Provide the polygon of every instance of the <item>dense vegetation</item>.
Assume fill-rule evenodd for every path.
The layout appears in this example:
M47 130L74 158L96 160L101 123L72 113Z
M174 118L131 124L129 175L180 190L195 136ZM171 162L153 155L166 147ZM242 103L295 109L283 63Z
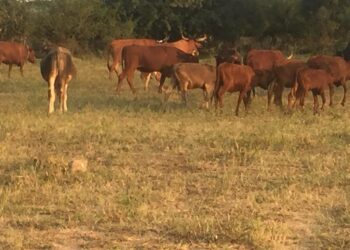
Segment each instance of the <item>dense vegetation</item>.
M305 53L319 52L333 53L344 48L350 37L350 1L346 0L209 0L64 0L36 0L28 1L0 0L0 40L21 40L26 39L30 44L37 46L45 40L66 45L75 52L84 53L91 51L97 53L102 52L108 42L114 38L131 37L147 37L160 39L168 35L172 39L178 39L182 32L189 36L195 36L207 33L212 38L206 48L215 47L220 43L227 42L233 43L244 50L250 47L262 47L269 48L273 47Z

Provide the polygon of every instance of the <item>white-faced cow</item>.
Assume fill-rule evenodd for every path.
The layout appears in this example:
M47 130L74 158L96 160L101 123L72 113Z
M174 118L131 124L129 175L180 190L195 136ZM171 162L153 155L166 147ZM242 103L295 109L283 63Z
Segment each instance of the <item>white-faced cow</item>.
M42 59L40 64L41 74L44 80L48 82L48 100L49 98L48 114L54 113L55 99L56 94L59 101L59 109L62 113L67 111L67 94L68 84L72 78L76 76L76 68L74 64L72 55L68 49L62 47L58 47L49 51L47 55Z

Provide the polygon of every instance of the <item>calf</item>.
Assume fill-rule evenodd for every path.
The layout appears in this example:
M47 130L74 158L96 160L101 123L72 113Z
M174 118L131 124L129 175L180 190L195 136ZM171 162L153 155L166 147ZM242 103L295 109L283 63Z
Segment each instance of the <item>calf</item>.
M319 107L317 95L321 95L322 103L321 110L323 110L325 102L326 102L325 91L333 83L334 79L330 73L323 69L303 68L297 72L296 81L288 97L288 104L289 108L294 107L295 103L299 101L300 106L303 108L306 94L311 89L314 99L314 107L313 105L314 114L318 113L318 107ZM295 98L294 103L291 99Z
M224 62L218 66L217 71L217 76L215 88L214 92L215 102L216 109L219 102L221 109L223 106L223 96L226 91L231 92L240 92L239 95L238 102L236 107L235 114L238 115L239 108L242 98L246 109L249 101L250 95L250 91L252 87L252 82L255 75L254 71L250 66L233 64Z
M48 82L48 88L49 86L48 95L49 103L48 110L48 114L50 114L54 111L55 99L55 95L57 95L59 99L59 108L61 112L67 112L67 94L68 84L71 79L76 76L76 68L73 62L71 52L67 49L62 47L58 47L49 51L47 55L42 59L40 64L41 74L44 80Z
M173 90L177 88L181 90L183 99L187 106L187 93L189 89L194 89L199 88L203 90L204 101L204 105L208 110L209 106L209 97L212 93L214 89L215 85L216 77L216 67L207 64L189 63L179 63L175 65L174 64L172 76ZM166 94L165 99L166 100L168 99L172 91L171 89L170 92Z
M314 56L310 58L307 62L308 66L312 68L319 69L324 69L333 76L333 84L329 85L330 95L330 100L329 105L332 106L333 102L334 86L342 86L344 91L343 99L340 104L344 106L346 101L346 94L347 90L346 81L350 79L350 63L346 61L342 57L338 57L322 55L317 55L319 56Z
M14 64L20 67L20 71L22 76L23 76L23 67L26 61L30 61L28 62L33 63L35 62L35 54L33 49L23 44L12 42L10 42L0 41L0 64L3 63L9 65L8 76L10 78L12 67L13 63Z

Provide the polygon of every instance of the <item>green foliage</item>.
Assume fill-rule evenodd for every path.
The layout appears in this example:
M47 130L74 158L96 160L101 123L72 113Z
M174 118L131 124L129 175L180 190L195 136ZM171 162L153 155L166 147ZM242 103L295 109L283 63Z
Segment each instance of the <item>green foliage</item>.
M161 39L168 35L172 41L181 37L181 33L194 37L206 33L215 41L213 45L223 42L236 42L242 37L250 37L256 42L248 46L263 47L275 47L311 53L316 52L332 53L336 50L343 49L350 38L350 0L244 0L163 0L159 1L147 0L40 0L29 1L0 0L0 39L7 40L23 40L26 36L32 44L40 44L45 40L65 45L75 52L102 51L108 42L115 38L142 37Z

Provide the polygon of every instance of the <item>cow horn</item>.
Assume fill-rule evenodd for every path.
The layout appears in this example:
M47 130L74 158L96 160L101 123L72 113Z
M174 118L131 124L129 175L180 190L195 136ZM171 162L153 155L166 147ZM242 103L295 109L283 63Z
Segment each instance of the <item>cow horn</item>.
M206 40L207 40L207 36L205 33L205 35L201 37L196 39L197 42L202 42Z
M191 56L199 56L199 54L198 50L193 50L191 54L193 55Z
M182 39L187 40L189 40L189 38L185 37L181 31L181 35Z
M289 60L293 58L293 51L290 55L290 56L287 57L288 61Z

